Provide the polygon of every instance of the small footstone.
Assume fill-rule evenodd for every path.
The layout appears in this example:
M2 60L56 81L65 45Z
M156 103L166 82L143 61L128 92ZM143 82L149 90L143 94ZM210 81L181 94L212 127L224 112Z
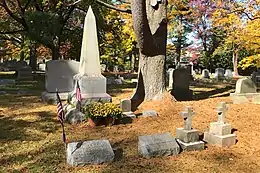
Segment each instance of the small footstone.
M139 136L138 150L141 155L146 158L149 158L157 156L166 156L175 155L179 154L180 150L180 148L176 141L176 140L168 131L167 133L151 135L143 136Z
M71 166L81 166L89 164L99 164L111 162L114 160L114 153L112 148L108 140L92 140L94 141L75 142L69 143L67 146L67 163Z
M129 112L123 112L123 115L126 117L132 118L136 118L136 115L131 111Z
M145 110L147 111L143 111L141 116L144 117L150 117L157 116L157 112L154 110Z
M85 120L86 119L85 114L84 114L76 109L77 108L71 108L73 109L69 109L65 115L65 120L72 124L80 123L81 122Z

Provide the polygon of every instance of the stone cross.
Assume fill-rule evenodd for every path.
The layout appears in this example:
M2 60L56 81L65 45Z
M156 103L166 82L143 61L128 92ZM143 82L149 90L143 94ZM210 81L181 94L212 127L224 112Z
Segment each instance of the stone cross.
M225 102L220 102L217 108L218 117L218 121L217 122L221 124L224 124L225 122L225 115L228 109L228 108Z
M195 113L192 111L192 107L188 106L186 107L184 112L181 112L181 114L184 118L184 130L191 130L192 128L192 117Z

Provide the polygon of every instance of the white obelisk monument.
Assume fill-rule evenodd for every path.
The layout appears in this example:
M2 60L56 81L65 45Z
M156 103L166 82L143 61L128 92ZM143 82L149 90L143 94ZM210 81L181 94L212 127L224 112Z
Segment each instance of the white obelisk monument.
M91 7L88 8L87 14L85 18L84 26L82 43L80 61L79 72L80 73L76 75L75 74L74 79L78 81L80 86L82 97L84 103L84 100L88 102L92 100L97 101L95 100L106 101L104 102L111 101L112 97L106 93L106 78L101 74L101 70L99 53L98 40L97 35L96 20L93 12Z

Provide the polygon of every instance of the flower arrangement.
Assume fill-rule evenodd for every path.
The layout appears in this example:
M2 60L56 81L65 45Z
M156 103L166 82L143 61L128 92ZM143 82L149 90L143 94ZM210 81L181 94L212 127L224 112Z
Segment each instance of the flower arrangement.
M83 108L83 112L87 117L88 118L101 118L110 117L116 119L118 119L122 117L122 110L116 105L112 103L107 103L96 102L89 104L84 107Z

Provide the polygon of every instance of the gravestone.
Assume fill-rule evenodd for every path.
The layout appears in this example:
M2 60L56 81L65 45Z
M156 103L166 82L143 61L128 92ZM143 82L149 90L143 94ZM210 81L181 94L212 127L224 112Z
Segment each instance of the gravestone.
M153 117L158 115L156 111L154 110L144 110L143 112L142 110L142 115L140 116L145 117Z
M257 88L251 78L247 77L243 77L245 78L240 79L236 82L236 86L235 93L231 93L230 96L234 104L238 104L251 102L253 103L260 104L260 93L257 93Z
M203 69L202 72L201 78L204 78L209 79L210 78L210 74L208 69Z
M255 84L257 88L260 88L260 70L253 72L252 75L252 79Z
M257 88L256 87L253 81L252 80L252 79L246 77L241 79L240 79L236 82L236 86L235 93L241 94L242 93L256 93Z
M71 166L81 166L89 164L99 164L112 162L114 159L114 153L112 148L108 140L95 140L91 141L77 142L68 143L67 148L67 163Z
M113 69L113 72L119 72L119 68L118 65L115 65Z
M228 69L226 69L225 72L224 77L225 75L225 79L229 80L233 78L233 75L232 70Z
M106 70L106 64L101 64L101 72L105 72Z
M214 78L218 80L220 80L224 79L224 75L225 71L223 68L216 68L215 71Z
M191 74L187 71L188 70L184 68L181 68L174 70L173 75L173 90L171 92L172 96L173 95L177 101L181 101L190 100L192 99L192 94L193 96L192 90L189 89L191 78Z
M131 83L133 83L137 84L138 83L138 79L131 79Z
M180 148L176 141L176 140L168 131L167 133L151 135L143 136L139 136L138 148L139 154L146 158L149 158L157 156L165 156L178 155L180 151Z
M82 43L80 59L79 73L73 77L75 81L78 81L81 92L82 98L82 106L91 102L97 101L108 102L112 102L112 97L106 93L106 79L101 73L100 59L99 52L97 33L96 22L95 16L92 10L91 6L90 6L87 13L85 18ZM74 89L71 93L72 97L72 103L76 103L75 93L76 91L76 82L74 83Z
M74 83L73 76L78 73L79 63L79 62L72 60L51 60L46 63L45 84L45 90L42 94L41 97L42 101L48 102L49 103L56 104L56 89L58 90L61 100L66 100L68 96L68 95L74 88Z
M41 71L46 71L46 64L44 63L39 63L38 65L38 69Z
M192 128L192 118L195 113L193 112L191 107L186 107L185 111L180 114L184 117L184 128L177 128L176 131L176 135L177 141L180 145L183 151L204 150L204 142L200 141L199 140L199 135L197 130Z
M32 72L32 68L29 66L21 66L23 67L19 67L16 71L17 75L17 80L32 80L33 77Z
M235 134L231 134L231 129L232 131L231 125L227 123L225 123L225 116L228 109L226 104L225 102L221 102L217 107L218 120L219 121L210 123L210 128L209 132L205 132L204 134L204 138L203 140L209 144L218 145L216 146L225 147L229 147L235 144L236 140L236 136Z
M79 62L72 60L51 60L46 63L45 86L47 92L52 93L56 92L56 90L57 88L59 92L69 92L73 90L74 89L74 85L73 76L78 73Z
M120 102L120 108L122 109L123 115L127 117L133 118L137 117L135 115L131 110L131 100L129 99L122 99Z

